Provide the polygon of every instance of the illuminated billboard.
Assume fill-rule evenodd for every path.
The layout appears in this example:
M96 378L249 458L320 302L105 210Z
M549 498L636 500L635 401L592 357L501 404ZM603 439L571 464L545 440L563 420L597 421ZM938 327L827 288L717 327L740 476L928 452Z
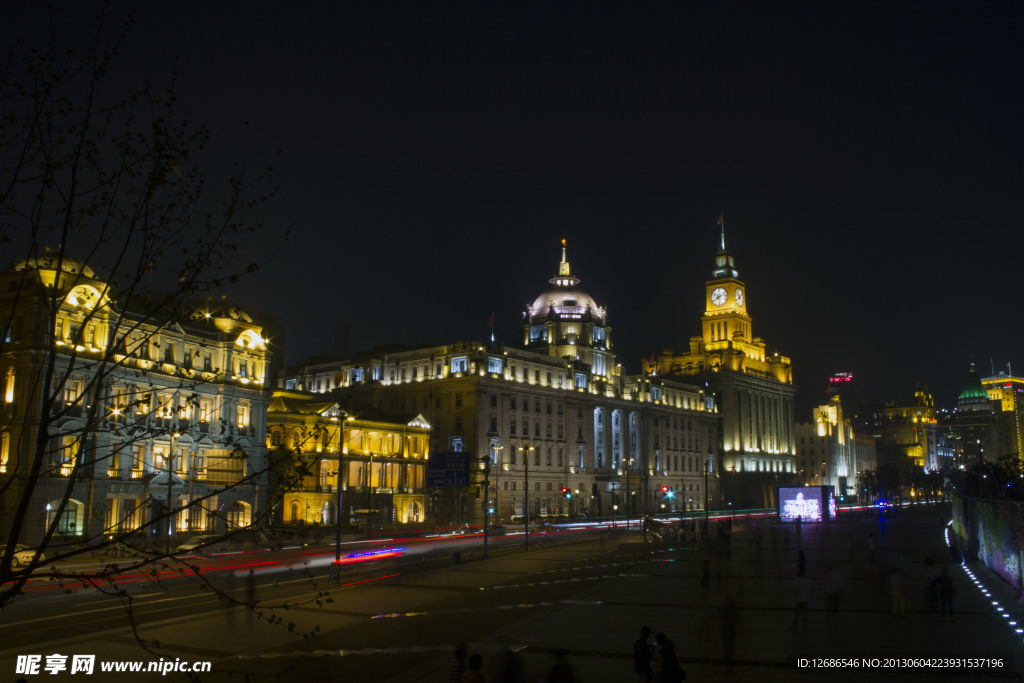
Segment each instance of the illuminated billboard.
M816 486L814 487L779 487L778 492L778 517L780 522L795 522L798 517L804 522L819 522L825 520L834 520L836 516L836 499L832 488L827 486Z

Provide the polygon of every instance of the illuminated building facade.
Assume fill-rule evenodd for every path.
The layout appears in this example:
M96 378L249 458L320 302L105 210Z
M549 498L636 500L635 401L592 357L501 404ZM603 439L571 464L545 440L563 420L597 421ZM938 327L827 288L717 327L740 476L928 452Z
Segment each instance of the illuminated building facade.
M841 402L837 395L830 398L828 403L814 408L811 423L796 423L795 429L798 442L796 459L800 481L806 485L831 486L838 496L852 495L855 491L857 472L861 469L858 464L856 442L851 421L844 416Z
M691 338L689 350L684 352L665 350L651 354L646 364L655 375L698 379L712 391L722 416L720 440L722 475L731 481L731 495L744 504L774 506L774 487L787 482L797 474L793 403L795 392L790 358L766 351L765 341L753 335L746 285L739 277L732 254L726 249L723 230L720 248L716 254L712 278L705 283L705 311L702 318L702 336Z
M435 346L380 349L335 362L299 367L281 379L284 388L334 391L339 396L358 398L390 413L419 412L432 426L430 451L469 451L475 460L473 484L468 491L432 490L431 509L439 520L480 523L486 506L498 522L524 516L529 488L530 520L571 516L604 516L655 512L704 508L704 463L716 440L718 415L713 400L702 389L682 381L653 377L624 375L615 361L607 312L578 287L580 281L571 272L563 244L562 259L549 286L524 313L520 346L474 341ZM484 471L489 465L489 486L484 490ZM673 496L662 495L662 486L669 486Z
M981 379L982 385L990 399L995 402L994 406L1001 454L1005 457L1011 457L1020 462L1024 451L1024 393L1024 379L1000 372L990 377Z
M48 527L59 537L78 539L129 532L145 527L145 535L163 537L170 531L222 530L250 525L264 509L266 457L264 442L267 397L263 387L270 357L260 326L238 309L202 307L168 318L120 306L110 286L80 261L49 256L18 263L0 276L0 376L5 380L0 415L0 482L3 535L27 543L39 542ZM157 529L149 520L168 505L177 512L169 529ZM19 500L29 501L24 523L11 537L8 528ZM49 435L50 450L37 456L34 445L43 428Z
M426 509L425 467L429 453L430 424L419 414L395 417L368 406L351 407L346 410L325 394L278 390L273 393L269 404L267 446L275 464L272 485L279 502L273 521L293 525L334 525L337 519L339 462L342 470L342 523L356 520L355 510L379 510L382 518L403 523L424 521Z
M976 372L973 361L962 391L958 398L957 406L953 421L957 436L957 458L960 464L970 467L982 463L998 464L1002 455L1002 441L999 436L997 414L997 404L1001 405L1001 401L993 400L989 395Z
M922 390L915 390L913 399L901 401L887 401L883 409L882 440L884 444L897 447L905 457L912 459L915 465L927 472L936 472L952 462L952 448L945 436L945 429L940 424L932 395Z

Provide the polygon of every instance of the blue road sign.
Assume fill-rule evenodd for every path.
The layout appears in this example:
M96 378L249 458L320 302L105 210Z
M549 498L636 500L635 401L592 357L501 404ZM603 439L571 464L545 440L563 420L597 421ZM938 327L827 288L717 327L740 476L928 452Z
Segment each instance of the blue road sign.
M443 452L441 453L431 453L427 462L427 486L446 487L465 487L470 485L470 452Z

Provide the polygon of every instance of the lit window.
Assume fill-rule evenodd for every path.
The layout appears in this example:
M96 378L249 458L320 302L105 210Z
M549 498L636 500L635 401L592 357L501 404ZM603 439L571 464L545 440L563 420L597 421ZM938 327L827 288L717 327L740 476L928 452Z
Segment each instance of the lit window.
M452 358L451 363L451 373L466 372L468 368L468 356L460 356Z
M493 373L501 373L503 368L502 358L488 357L488 372Z
M14 399L15 376L13 367L8 367L5 378L4 395L4 399L6 403L13 403Z

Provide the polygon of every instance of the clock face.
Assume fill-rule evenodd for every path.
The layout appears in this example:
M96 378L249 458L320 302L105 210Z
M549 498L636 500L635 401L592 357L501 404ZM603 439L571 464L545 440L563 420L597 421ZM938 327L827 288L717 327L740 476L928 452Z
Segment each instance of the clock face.
M716 306L722 306L727 299L727 293L725 289L721 287L718 287L713 290L711 294L711 299L712 303Z
M738 306L743 306L744 296L743 291L738 288L735 291L735 300Z

